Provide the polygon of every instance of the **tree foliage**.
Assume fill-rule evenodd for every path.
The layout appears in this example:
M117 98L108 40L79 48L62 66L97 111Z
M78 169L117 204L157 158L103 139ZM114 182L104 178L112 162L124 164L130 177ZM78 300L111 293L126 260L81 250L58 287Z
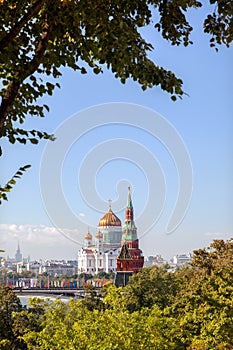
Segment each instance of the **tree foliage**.
M85 287L85 295L83 301L82 299L82 303L88 310L92 311L95 309L103 309L104 307L102 300L99 294L91 284L90 284Z
M174 272L169 272L162 268L152 267L144 269L132 278L130 285L126 287L118 287L110 286L102 298L98 297L91 287L87 290L86 299L77 301L72 299L67 304L58 299L51 303L40 299L32 299L28 309L23 309L13 291L8 288L3 288L0 292L0 349L63 350L141 349L162 350L231 350L233 346L233 243L233 239L225 241L221 240L216 240L207 248L195 251L192 266L184 268Z
M140 29L154 22L155 29L159 31L164 39L170 41L172 45L191 44L190 34L193 29L187 18L187 11L191 8L198 8L202 6L201 2L196 0L170 1L147 0L139 1L122 1L112 0L107 2L102 0L93 1L59 0L10 1L2 0L0 4L1 29L0 36L0 77L2 85L1 92L0 119L0 135L8 138L11 143L18 141L24 143L28 141L35 143L41 138L51 138L47 133L34 130L27 131L15 126L15 121L22 125L27 115L43 117L45 112L49 110L48 105L39 105L36 100L46 94L52 95L55 88L60 86L56 81L62 74L61 67L69 67L83 74L87 73L88 65L96 75L100 73L104 64L123 84L130 77L141 85L143 90L149 87L159 86L173 96L183 96L182 80L178 78L170 71L159 66L148 58L148 52L154 48L142 36ZM213 13L207 16L204 22L204 32L211 34L211 46L215 43L229 46L232 40L232 1L210 0L210 4L215 5Z
M228 268L233 269L233 239L230 239L225 242L224 240L214 240L210 245L210 247L202 249L196 250L195 249L193 259L192 266L200 269L202 273L206 273L210 275L212 272L224 267Z
M138 310L144 307L151 308L155 304L162 309L169 305L172 301L175 295L177 290L176 281L173 274L169 273L165 268L162 268L155 266L144 268L141 272L133 276L132 277L129 284L126 288L127 308L131 311Z
M215 6L213 13L208 15L204 22L203 27L204 27L204 31L212 36L210 40L210 46L215 48L217 43L219 45L224 44L229 48L233 38L233 4L231 0L224 0L226 1L218 0L210 0L210 4Z
M2 287L0 290L0 349L16 349L20 348L21 341L18 338L18 334L15 333L14 328L14 313L18 313L22 311L22 306L19 299L11 289L7 287Z
M81 302L70 301L68 306L58 301L55 302L46 310L43 330L37 333L31 332L25 334L24 339L27 343L29 349L47 349L54 350L58 348L62 350L107 349L105 350L119 349L123 350L128 349L175 349L173 342L168 336L168 328L164 325L161 313L156 306L152 308L151 312L145 309L131 313L121 304L121 308L112 298L112 307L105 310L90 310L84 307ZM114 294L113 289L110 294Z
M27 169L31 167L31 165L26 165L24 166L19 168L17 172L14 175L7 183L4 187L0 186L0 205L2 204L2 200L8 200L7 194L11 191L12 187L16 184L17 179L19 179Z
M179 278L182 282L182 287L177 295L177 297L169 311L171 316L176 317L179 330L179 336L183 341L183 345L189 349L233 349L233 341L232 337L233 331L233 238L225 242L222 240L216 240L207 248L194 251L194 256L191 268L187 278L182 278L182 274L179 273Z
M85 75L90 70L95 74L103 73L103 66L107 67L124 84L127 79L132 79L140 84L143 90L157 86L171 95L172 100L183 95L183 82L173 72L158 65L148 58L148 54L153 48L152 44L146 41L141 34L141 28L153 23L155 30L161 33L162 37L173 45L188 45L192 43L190 36L193 29L187 18L188 9L201 7L203 2L194 0L176 0L164 1L160 0L124 1L113 0L109 1L98 0L94 2L90 0L38 0L26 1L0 0L0 9L1 26L0 35L0 137L6 137L11 144L16 142L37 144L40 139L54 140L54 136L44 131L32 130L26 130L21 127L27 116L38 117L44 117L50 106L37 103L44 95L52 95L55 88L60 86L56 80L62 76L62 67L68 67ZM225 44L228 48L233 38L233 6L232 1L208 0L214 7L213 12L208 15L203 24L204 32L211 35L210 46ZM6 193L11 185L12 178L6 186L0 189L1 199L7 199Z

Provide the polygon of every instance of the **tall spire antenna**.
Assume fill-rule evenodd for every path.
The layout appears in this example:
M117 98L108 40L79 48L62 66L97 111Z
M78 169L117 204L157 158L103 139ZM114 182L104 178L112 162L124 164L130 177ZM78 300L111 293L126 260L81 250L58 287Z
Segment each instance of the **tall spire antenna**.
M109 206L109 210L111 210L112 200L110 199L108 200Z

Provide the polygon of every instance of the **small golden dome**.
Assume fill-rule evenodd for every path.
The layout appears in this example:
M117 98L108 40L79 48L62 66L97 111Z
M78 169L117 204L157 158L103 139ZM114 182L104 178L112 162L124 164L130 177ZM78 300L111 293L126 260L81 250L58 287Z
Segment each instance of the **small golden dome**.
M85 236L85 239L88 240L92 240L92 236L89 231L88 232Z
M99 227L114 226L121 226L121 222L119 218L112 212L111 208L109 208L108 212L100 219L98 225Z
M103 235L101 231L99 231L97 232L95 237L98 239L103 238Z

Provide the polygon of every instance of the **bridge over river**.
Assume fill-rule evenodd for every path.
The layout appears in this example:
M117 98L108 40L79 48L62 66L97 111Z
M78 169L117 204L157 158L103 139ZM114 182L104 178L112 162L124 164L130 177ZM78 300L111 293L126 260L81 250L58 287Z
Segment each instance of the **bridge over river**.
M63 296L67 296L74 297L78 299L84 298L86 292L84 288L65 288L61 287L51 288L52 287L46 288L37 288L33 287L35 288L14 288L15 293L19 296L27 295L36 296L44 295L53 296L59 296L59 297ZM98 295L100 292L100 288L94 288L96 289Z

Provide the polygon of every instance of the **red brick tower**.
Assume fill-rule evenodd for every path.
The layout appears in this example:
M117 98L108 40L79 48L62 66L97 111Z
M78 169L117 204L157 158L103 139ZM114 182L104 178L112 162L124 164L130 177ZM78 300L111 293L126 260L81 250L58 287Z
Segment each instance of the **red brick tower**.
M137 236L137 229L134 222L134 215L132 202L130 188L129 186L128 191L128 198L126 210L125 224L123 230L122 238L121 243L121 250L119 255L117 258L117 273L115 285L118 286L122 285L125 286L128 282L131 275L138 272L143 266L144 262L144 258L142 252L139 248L139 242Z

